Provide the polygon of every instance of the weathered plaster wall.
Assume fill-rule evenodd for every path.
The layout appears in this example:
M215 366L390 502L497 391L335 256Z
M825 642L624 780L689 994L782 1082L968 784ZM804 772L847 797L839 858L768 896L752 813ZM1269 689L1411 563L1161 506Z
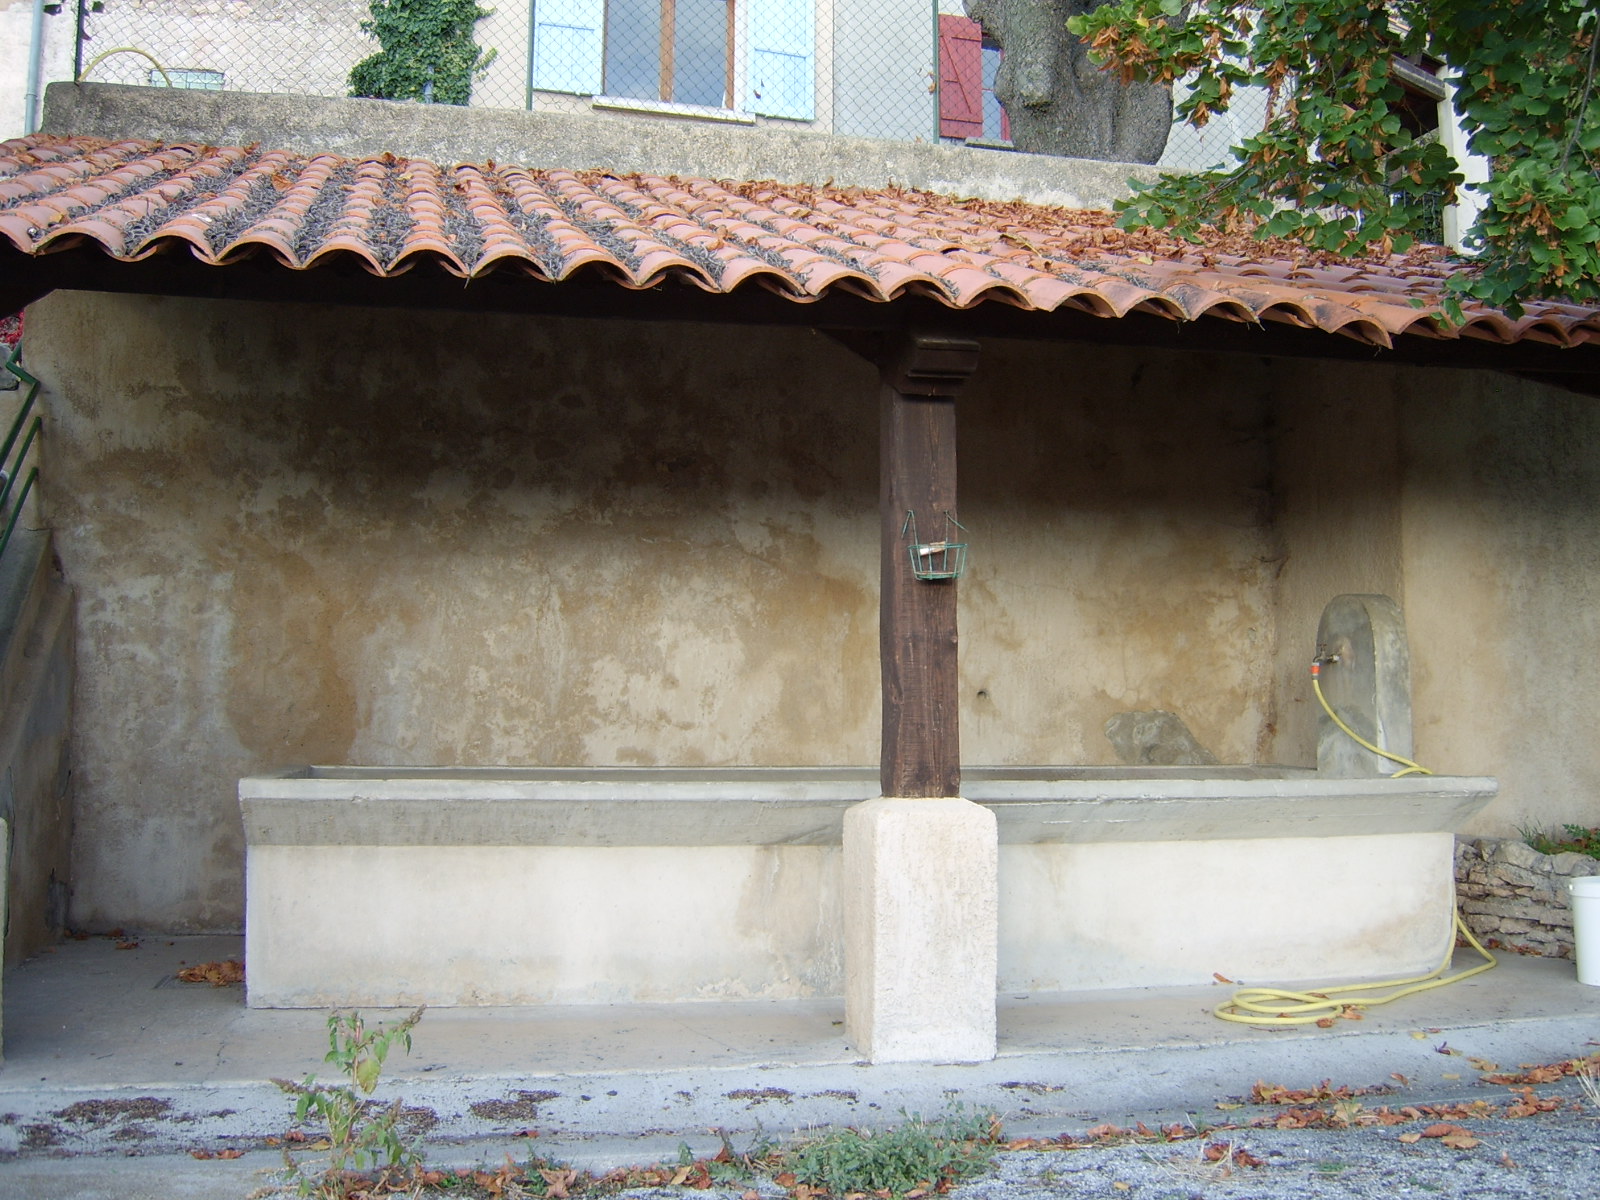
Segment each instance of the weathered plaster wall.
M1505 377L1457 372L1408 372L1401 428L1406 469L1403 516L1407 596L1417 708L1414 731L1421 761L1442 763L1453 772L1498 774L1502 796L1471 827L1473 833L1509 837L1519 825L1600 824L1600 742L1594 734L1600 687L1593 665L1600 659L1600 405L1592 398Z
M830 340L813 334L287 307L58 293L29 311L30 365L50 384L46 479L67 578L80 595L75 922L224 929L241 920L242 848L234 785L240 775L291 763L874 763L878 740L875 372ZM1273 534L1264 524L1270 463L1263 431L1266 373L1219 359L993 343L962 409L963 520L970 526L974 565L962 595L965 748L968 761L1109 761L1102 724L1123 708L1175 708L1223 759L1256 758L1270 673Z
M0 0L0 140L21 136L28 131L26 100L33 40L34 0ZM41 93L32 114L35 126L42 115L44 83L57 79L70 78L72 74L76 6L64 6L57 14L46 13L40 33Z
M1180 714L1201 742L1225 762L1259 762L1263 731L1271 722L1272 589L1278 551L1270 524L1270 460L1264 424L1268 406L1267 375L1255 360L996 342L987 344L960 419L961 514L972 548L971 568L961 587L963 758L970 763L1103 763L1117 761L1102 729L1114 712L1161 708Z
M1400 496L1399 377L1393 369L1279 361L1272 365L1274 404L1272 426L1275 523L1279 536L1274 695L1278 698L1264 760L1295 765L1315 766L1318 709L1308 673L1322 610L1334 596L1346 593L1388 594L1406 610L1402 553Z
M1600 752L1592 728L1600 691L1590 666L1600 655L1600 410L1593 398L1485 372L1277 363L1274 372L1277 521L1285 552L1278 607L1277 692L1282 699L1271 753L1279 762L1314 762L1316 705L1306 678L1319 612L1328 599L1341 592L1382 591L1402 603L1411 643L1416 758L1440 772L1499 776L1502 794L1470 827L1472 833L1506 836L1523 824L1600 823Z

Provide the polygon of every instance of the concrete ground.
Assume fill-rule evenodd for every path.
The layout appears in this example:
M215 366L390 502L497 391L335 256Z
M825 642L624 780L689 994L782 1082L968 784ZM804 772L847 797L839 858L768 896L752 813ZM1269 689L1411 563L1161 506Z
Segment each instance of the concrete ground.
M841 1000L428 1011L415 1031L413 1052L391 1057L377 1095L404 1098L409 1129L424 1137L430 1164L452 1166L543 1156L590 1169L676 1158L681 1141L697 1153L714 1152L721 1128L741 1147L759 1131L779 1137L809 1126L889 1124L905 1111L937 1115L953 1102L1000 1113L1010 1136L1080 1133L1093 1125L1223 1120L1216 1106L1247 1095L1257 1080L1304 1088L1325 1080L1356 1087L1393 1086L1395 1105L1506 1095L1479 1077L1489 1061L1508 1069L1591 1053L1600 1037L1600 988L1577 984L1571 962L1504 956L1495 971L1323 1028L1265 1030L1218 1021L1210 1012L1232 992L1228 986L1001 997L999 1058L982 1065L865 1066L844 1043ZM4 990L4 1067L0 1071L0 1197L245 1198L282 1160L263 1142L291 1128L291 1104L270 1078L328 1077L326 1012L246 1010L240 988L178 982L183 965L242 956L240 938L155 938L123 950L110 938L68 943L6 973ZM192 1151L244 1150L238 1160L195 1159ZM1225 1119L1249 1118L1249 1105Z

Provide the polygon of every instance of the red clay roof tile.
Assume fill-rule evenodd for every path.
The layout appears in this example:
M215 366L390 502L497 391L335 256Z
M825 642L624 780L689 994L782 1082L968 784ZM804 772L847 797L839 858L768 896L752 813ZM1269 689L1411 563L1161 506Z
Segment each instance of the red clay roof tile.
M1600 311L1558 302L1530 302L1521 318L1469 307L1465 325L1450 327L1437 314L1444 281L1454 268L1435 250L1366 263L1319 259L1304 252L1275 258L1238 240L1198 248L1151 231L1118 231L1105 213L945 197L896 189L868 191L468 164L450 167L384 155L359 160L274 150L33 135L0 144L0 238L27 255L89 243L124 261L183 250L212 265L262 253L297 271L350 257L380 277L397 275L426 260L468 280L496 271L519 271L552 283L595 268L624 287L648 288L671 278L719 293L756 284L801 303L839 289L887 303L902 295L926 295L959 310L992 301L1045 312L1065 308L1113 318L1140 311L1180 321L1212 316L1233 321L1289 323L1388 347L1399 334L1569 346L1600 342Z

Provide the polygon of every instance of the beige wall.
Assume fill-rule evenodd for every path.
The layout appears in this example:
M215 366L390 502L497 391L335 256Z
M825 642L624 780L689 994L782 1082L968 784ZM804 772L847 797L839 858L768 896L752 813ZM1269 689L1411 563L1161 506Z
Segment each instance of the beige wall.
M1160 708L1176 711L1223 761L1259 762L1263 731L1270 718L1272 596L1277 541L1270 525L1270 459L1264 434L1269 394L1259 361L1088 347L1055 347L996 341L987 344L960 417L961 516L972 532L973 564L961 587L963 757L971 763L1115 762L1102 727L1118 711Z
M1502 796L1473 829L1484 834L1515 834L1518 825L1600 824L1600 675L1600 401L1515 380L1460 373L1417 374L1403 410L1405 562L1416 691L1417 750L1454 771L1494 773L1502 778Z
M874 763L878 741L875 373L828 338L810 333L284 307L58 293L29 312L30 364L50 386L45 479L65 572L79 594L76 922L227 929L241 920L242 852L234 785L239 775L291 763ZM1104 720L1122 708L1173 707L1223 759L1257 758L1271 676L1273 544L1267 516L1266 372L1248 362L994 342L962 407L963 511L974 553L962 594L965 748L968 762L1109 761Z
M1315 701L1306 682L1317 617L1327 597L1338 592L1386 591L1403 605L1411 641L1416 759L1442 773L1497 775L1502 794L1469 828L1474 834L1515 835L1519 826L1600 822L1600 743L1594 731L1600 692L1593 666L1600 653L1600 406L1592 398L1484 372L1277 363L1275 457L1280 529L1288 552L1280 584L1277 689L1283 700L1272 752L1279 761L1307 764L1314 760Z
M79 597L74 921L184 929L236 927L241 917L242 845L233 784L240 775L297 763L696 765L874 763L878 738L875 373L830 339L809 333L56 294L29 312L30 364L48 383L45 495L66 575ZM1600 819L1593 663L1600 654L1600 411L1591 400L1483 374L990 342L961 411L962 509L973 557L962 591L963 756L968 763L1109 762L1103 723L1121 709L1172 708L1223 761L1312 761L1315 723L1305 673L1320 607L1339 591L1387 591L1405 605L1412 637L1418 758L1446 772L1497 774L1505 789L1475 830Z
M1402 373L1389 368L1365 368L1278 360L1272 367L1275 402L1272 432L1276 522L1281 538L1277 598L1277 638L1274 694L1279 697L1265 754L1268 761L1315 766L1319 707L1311 690L1309 671L1322 609L1333 596L1346 593L1377 593L1391 596L1407 611L1401 539L1399 404Z

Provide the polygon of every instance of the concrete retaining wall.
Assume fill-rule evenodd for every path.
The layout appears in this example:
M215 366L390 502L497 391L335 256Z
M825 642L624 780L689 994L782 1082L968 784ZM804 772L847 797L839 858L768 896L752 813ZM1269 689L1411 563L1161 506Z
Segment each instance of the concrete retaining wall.
M248 145L355 156L395 153L444 163L496 161L531 167L604 170L876 188L899 186L1002 201L1024 198L1039 203L1101 210L1129 194L1129 179L1154 180L1155 167L942 145L923 144L589 113L523 112L300 96L209 92L115 85L58 83L49 85L43 128L46 132Z

